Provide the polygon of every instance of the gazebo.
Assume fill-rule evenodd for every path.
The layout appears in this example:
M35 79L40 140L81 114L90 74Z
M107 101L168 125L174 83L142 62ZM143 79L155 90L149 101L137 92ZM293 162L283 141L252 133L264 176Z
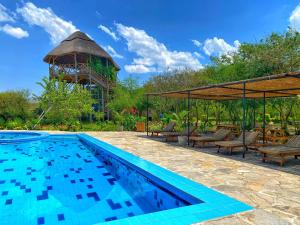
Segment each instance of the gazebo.
M70 83L77 83L81 84L89 90L90 90L94 98L97 99L97 104L94 110L99 111L109 112L106 109L106 104L109 100L110 93L113 86L115 85L117 73L120 69L120 68L110 55L94 41L88 37L84 32L76 31L64 40L44 57L43 61L49 64L49 74L50 78L56 78L62 74L64 75L63 79Z
M192 89L171 91L158 93L146 93L147 101L147 124L146 122L147 136L149 131L148 119L149 111L149 96L157 96L173 98L188 99L188 121L187 126L190 127L190 99L215 100L221 101L232 100L236 100L241 99L243 102L243 120L242 124L244 148L243 157L245 157L245 125L247 99L263 99L264 112L263 113L263 139L265 142L265 103L267 98L288 97L294 97L300 95L300 72L291 72L287 73L279 74L250 79L211 85L193 88ZM189 133L188 135L188 146L189 144Z

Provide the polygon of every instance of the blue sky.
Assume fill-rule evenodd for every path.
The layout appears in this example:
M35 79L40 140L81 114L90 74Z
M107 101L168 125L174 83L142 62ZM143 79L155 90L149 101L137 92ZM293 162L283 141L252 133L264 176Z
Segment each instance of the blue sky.
M48 74L48 65L41 61L43 57L64 38L74 31L78 29L86 33L110 53L121 68L118 78L123 79L130 75L139 77L142 82L152 76L168 70L187 68L198 69L209 63L209 56L218 56L222 54L230 54L238 49L241 42L256 42L272 32L284 32L290 26L300 30L300 12L299 1L289 0L253 1L213 0L209 1L193 0L180 1L176 0L125 0L105 0L73 0L23 1L0 0L0 91L18 89L28 89L37 94L41 91L36 82Z

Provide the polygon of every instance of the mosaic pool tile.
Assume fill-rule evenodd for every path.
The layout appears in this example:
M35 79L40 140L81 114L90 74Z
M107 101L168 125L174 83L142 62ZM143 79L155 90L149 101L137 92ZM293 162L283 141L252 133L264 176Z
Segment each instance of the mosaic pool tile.
M103 222L114 223L118 221L126 221L130 218L139 222L134 224L142 224L146 219L156 221L171 213L173 209L180 208L194 204L200 205L205 202L201 200L185 200L184 194L174 194L172 189L165 188L158 180L152 182L153 175L149 175L151 179L115 158L109 153L105 153L82 141L75 135L67 135L65 136L51 136L41 141L35 141L1 146L0 157L0 203L0 211L1 225L21 224L19 225L40 224L92 225ZM134 158L129 158L129 162L137 165L141 163ZM158 216L154 219L148 215L154 213ZM117 152L123 157L128 157L123 152ZM15 214L17 209L19 213L16 217L8 216ZM228 206L228 212L235 211ZM107 146L110 150L114 151L113 147ZM163 174L158 169L156 174ZM151 164L149 168L155 168ZM177 211L172 215L178 215Z

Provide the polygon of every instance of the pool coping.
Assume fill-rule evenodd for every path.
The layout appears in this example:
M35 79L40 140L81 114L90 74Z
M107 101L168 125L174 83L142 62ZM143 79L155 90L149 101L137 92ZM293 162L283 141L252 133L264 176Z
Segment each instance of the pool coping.
M100 148L110 153L127 162L176 188L189 195L204 201L203 203L161 211L130 217L108 222L98 223L105 225L123 225L128 224L132 225L149 224L165 224L163 225L175 224L179 225L190 224L231 215L237 213L248 211L254 209L252 207L217 191L198 183L148 161L105 142L83 133L78 134L61 134L64 135L75 135L95 148L95 149Z

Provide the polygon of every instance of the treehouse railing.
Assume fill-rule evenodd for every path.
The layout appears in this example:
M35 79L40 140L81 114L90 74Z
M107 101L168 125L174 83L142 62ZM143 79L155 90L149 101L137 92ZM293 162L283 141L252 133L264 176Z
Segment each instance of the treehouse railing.
M95 83L99 84L104 87L109 89L115 85L115 82L112 82L108 80L105 76L106 75L99 74L94 71L90 68L88 64L82 63L78 63L76 68L74 64L69 64L53 65L49 68L50 76L53 77L57 77L61 74L64 74L68 79L68 81L76 83L76 75L78 80L79 84L81 80L89 81L90 77L93 83Z

